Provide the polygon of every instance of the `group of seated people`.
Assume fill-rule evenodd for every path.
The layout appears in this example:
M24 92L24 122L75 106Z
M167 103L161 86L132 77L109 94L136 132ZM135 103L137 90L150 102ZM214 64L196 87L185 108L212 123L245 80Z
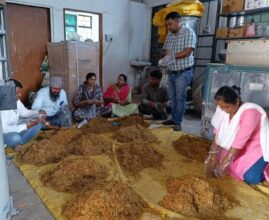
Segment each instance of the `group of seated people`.
M17 110L7 110L1 112L2 126L4 137L4 144L13 147L17 150L24 144L30 140L42 129L49 129L72 126L72 120L78 123L78 128L88 123L92 119L98 117L119 117L137 114L143 115L147 118L164 120L168 117L166 111L168 99L167 89L161 85L162 74L158 69L150 73L150 80L143 88L141 104L132 103L132 88L127 82L127 76L123 74L119 75L116 83L110 85L103 94L101 87L96 82L96 73L87 73L85 82L79 86L73 99L73 107L69 106L66 93L62 88L62 78L54 76L50 78L50 83L48 87L41 88L38 92L33 102L31 110L27 109L20 100L22 93L22 84L15 79L11 79L14 83L16 88Z
M269 181L269 138L269 122L266 112L259 106L253 103L242 102L240 95L240 88L234 87L223 86L216 92L215 99L217 108L212 120L212 125L214 128L214 139L205 162L207 174L221 177L228 174L242 181L252 184L257 184L265 180ZM80 123L84 121L88 122L92 118L104 115L111 115L122 116L140 113L154 119L160 119L164 120L167 118L168 96L166 88L161 86L162 73L157 70L150 73L150 80L143 88L141 104L137 105L131 102L131 86L127 84L127 77L123 74L119 74L117 83L110 85L103 95L100 85L96 85L96 75L93 73L88 73L86 77L86 81L79 87L75 95L73 103L75 107L73 114L74 120ZM51 77L50 86L39 90L32 106L32 110L27 109L20 100L22 93L22 84L16 80L12 79L16 87L17 109L1 111L2 128L4 144L11 146L18 150L42 129L50 128L63 127L68 123L64 122L67 109L68 104L65 91L61 89L62 87L62 79L58 77ZM22 117L32 119L25 122L20 122Z
M127 82L127 76L123 74L119 75L116 83L109 86L103 94L101 87L96 82L96 75L93 73L88 73L85 81L79 88L75 95L73 102L75 109L73 116L75 121L82 124L86 123L93 118L100 116L107 117L111 116L114 117L119 117L137 114L141 114L148 118L164 120L167 118L166 110L168 99L169 101L168 94L166 87L161 86L162 73L158 70L156 70L150 73L150 80L143 88L141 104L138 105L132 102L132 87Z

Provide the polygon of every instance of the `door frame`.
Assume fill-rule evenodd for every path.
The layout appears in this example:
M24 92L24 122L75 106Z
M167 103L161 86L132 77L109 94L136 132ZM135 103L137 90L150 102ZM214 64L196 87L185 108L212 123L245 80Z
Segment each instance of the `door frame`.
M51 33L50 35L51 41L54 41L54 31L53 14L53 7L51 6L46 5L42 4L35 3L23 2L16 1L10 0L9 0L5 2L7 3L5 4L14 4L24 6L30 6L40 8L44 8L49 9L50 23L50 33Z
M102 13L95 12L82 10L67 8L63 8L63 18L64 36L64 40L66 39L66 35L65 18L65 11L70 10L68 11L80 12L89 13L99 15L99 51L99 84L102 88L103 86L103 51L103 20Z
M40 66L40 64L43 60L44 58L43 56L47 55L47 42L53 41L52 40L53 36L52 9L51 7L39 4L35 4L25 3L13 1L8 1L5 7L7 8L7 15L6 22L8 26L7 28L7 32L9 32L11 28L10 27L10 22L14 19L9 20L8 17L9 13L10 13L8 9L13 7L18 9L20 8L24 10L39 10L46 11L47 16L46 17L46 23L48 26L48 33L46 34L48 38L44 40L44 46L42 42L42 48L46 47L45 48L45 50L41 49L37 51L42 51L42 57L40 61L39 63L38 61L38 66L35 70L39 70ZM38 78L35 83L33 83L29 82L28 77L27 78L29 85L24 88L22 100L26 102L29 91L35 91L39 89L42 81L42 75L41 78L37 75ZM14 60L14 65L13 67L11 63L13 60L11 59L13 55L12 54L12 47L11 36L6 36L9 38L8 41L8 46L10 65L10 77L19 77L14 73L15 67L18 67L17 66L18 61ZM34 70L33 74L37 74ZM16 41L19 43L20 45L20 41ZM19 74L20 76L25 74Z

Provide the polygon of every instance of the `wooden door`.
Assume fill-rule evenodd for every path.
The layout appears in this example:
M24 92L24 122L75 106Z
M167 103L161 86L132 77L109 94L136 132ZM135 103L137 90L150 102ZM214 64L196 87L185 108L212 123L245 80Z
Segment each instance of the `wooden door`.
M29 91L37 91L39 87L43 78L43 74L40 71L40 66L44 58L47 53L47 42L50 42L51 38L50 25L50 13L49 9L15 4L7 4L7 17L9 40L10 55L11 61L11 66L13 73L12 77L20 81L23 85L23 96L22 100L26 102Z

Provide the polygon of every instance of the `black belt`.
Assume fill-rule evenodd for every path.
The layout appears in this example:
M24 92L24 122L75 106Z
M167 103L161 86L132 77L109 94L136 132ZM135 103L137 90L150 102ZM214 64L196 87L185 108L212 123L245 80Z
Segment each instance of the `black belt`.
M186 71L192 70L193 67L189 67L187 68L182 70L174 71L169 71L173 74L176 74L185 72Z

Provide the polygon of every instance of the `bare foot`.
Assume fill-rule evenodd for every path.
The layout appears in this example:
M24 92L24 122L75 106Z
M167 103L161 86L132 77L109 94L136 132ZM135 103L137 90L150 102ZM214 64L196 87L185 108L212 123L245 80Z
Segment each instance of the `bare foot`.
M15 151L17 152L21 150L22 145L19 144L15 146Z
M262 185L266 187L269 187L269 182L267 182L266 180L262 182Z

